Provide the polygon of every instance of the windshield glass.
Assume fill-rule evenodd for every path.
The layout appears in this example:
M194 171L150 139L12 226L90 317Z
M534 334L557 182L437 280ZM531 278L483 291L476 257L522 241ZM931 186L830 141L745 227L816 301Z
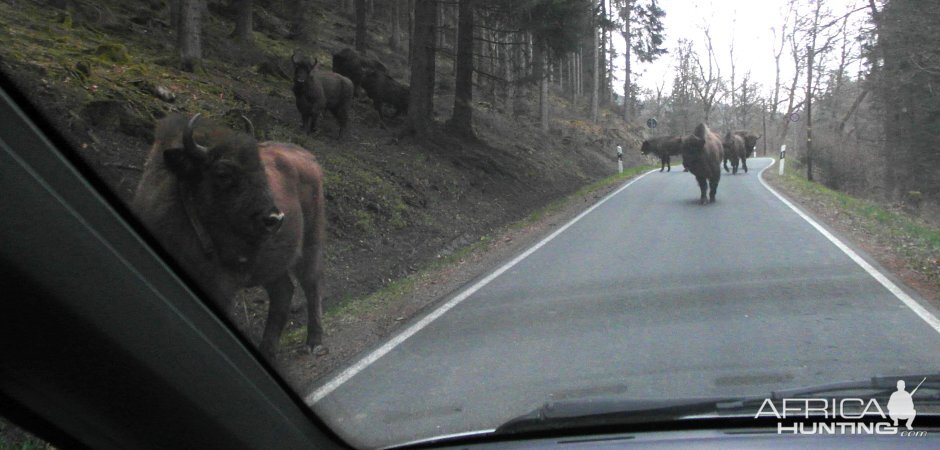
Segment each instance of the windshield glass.
M656 418L641 402L747 398L752 418L774 393L882 377L876 387L854 386L865 399L877 393L887 421L904 430L887 415L892 392L908 395L893 406L930 415L940 372L940 134L940 48L940 4L905 0L688 1L684 0L387 0L2 1L0 9L0 73L46 117L44 132L59 134L132 211L214 305L336 433L355 447L380 447L447 435L492 431L553 401L586 415L593 401Z

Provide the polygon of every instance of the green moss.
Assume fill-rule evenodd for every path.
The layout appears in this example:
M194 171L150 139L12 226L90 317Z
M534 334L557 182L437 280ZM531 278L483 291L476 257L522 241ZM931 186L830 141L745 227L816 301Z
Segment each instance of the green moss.
M353 224L361 231L367 233L371 233L374 229L374 223L371 215L364 211L360 210L352 211L352 213L354 220Z
M126 46L122 44L111 43L99 45L95 50L94 54L100 59L107 62L118 63L125 63L131 61Z
M281 347L289 347L298 346L304 343L306 336L307 327L303 325L289 330L281 335L279 342Z

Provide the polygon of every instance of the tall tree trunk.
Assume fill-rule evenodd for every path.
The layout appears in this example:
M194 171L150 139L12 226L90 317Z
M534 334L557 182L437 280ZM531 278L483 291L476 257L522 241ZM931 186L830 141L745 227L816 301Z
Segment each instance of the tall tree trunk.
M730 74L730 84L731 106L731 118L732 128L736 127L736 121L738 117L736 87L736 70L734 58L734 41L733 34L729 51L731 73ZM742 123L740 127L744 127Z
M513 77L515 55L518 51L518 46L513 45L501 53L501 64L503 69L504 87L504 108L507 115L511 117L514 115L514 101L515 97L514 76ZM510 41L510 35L507 33L504 37L504 42Z
M625 64L624 69L625 73L624 80L624 97L623 118L625 122L631 120L632 114L632 104L631 97L632 87L631 82L632 72L631 68L632 44L631 16L633 7L632 2L628 2L623 11L625 16L624 20L623 37L625 41Z
M599 78L600 76L598 68L600 62L599 53L599 40L597 27L592 26L593 36L593 49L591 75L592 78L591 83L592 94L591 99L591 119L593 123L598 123L598 98Z
M309 0L288 0L289 7L292 12L290 21L291 29L291 38L301 42L309 41L311 37L310 25L308 21L306 12L309 7Z
M473 136L472 121L472 93L473 89L472 76L474 69L473 50L474 44L473 35L474 23L473 0L460 0L457 37L456 74L453 113L448 126L453 132L467 136Z
M232 36L238 41L242 43L249 43L253 42L253 24L252 20L253 8L253 0L232 0L236 11L236 16L235 27Z
M807 71L806 104L806 148L807 152L806 157L807 180L813 181L813 158L812 125L812 109L813 85L812 81L813 75L813 62L815 51L812 45L807 45ZM813 40L815 42L815 31Z
M414 39L414 21L415 0L408 0L408 33L409 51L408 56L410 62L411 57Z
M393 6L391 10L392 18L392 33L389 39L389 47L393 52L397 52L400 47L401 26L400 21L400 2L403 0L392 0Z
M793 44L791 49L794 63L794 75L791 81L788 97L788 104L785 115L782 118L782 128L779 137L780 143L785 143L790 124L790 117L797 105L795 105L795 97L798 83L802 68L801 63L802 59L799 54L797 45Z
M533 68L533 73L538 83L539 112L540 124L540 128L544 131L548 131L548 101L547 94L548 80L547 51L542 38L534 39L533 51L534 49Z
M605 28L601 28L601 51L599 61L602 65L600 71L600 79L599 90L600 98L604 99L604 101L598 103L603 104L608 103L610 99L610 94L609 92L611 85L608 75L608 59L609 55L608 48L608 30ZM601 0L601 15L605 20L609 20L607 5L607 0Z
M196 65L200 63L202 57L201 48L202 36L201 38L203 0L181 0L180 11L179 25L177 33L177 44L180 54L181 68L186 71L193 71Z
M367 9L366 0L355 0L355 14L356 18L355 39L355 49L363 56L368 47L367 38L367 21L368 11Z
M170 26L174 31L178 32L180 25L181 9L183 4L182 0L169 0L168 4L169 8L169 16Z
M543 42L539 47L539 51L542 55L541 61L542 71L542 75L539 82L540 90L540 126L543 131L549 131L549 81L547 76L548 68L548 56L547 47Z
M414 27L411 50L410 65L411 70L408 118L408 130L420 136L425 135L433 121L433 104L435 81L435 61L437 26L437 0L414 0Z

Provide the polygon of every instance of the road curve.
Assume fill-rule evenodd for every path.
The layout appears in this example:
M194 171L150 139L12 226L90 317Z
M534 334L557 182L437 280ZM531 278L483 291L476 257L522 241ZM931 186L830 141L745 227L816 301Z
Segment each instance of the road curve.
M715 205L698 206L699 192L693 177L674 166L671 173L651 172L615 194L540 247L456 301L448 302L446 311L416 321L411 330L311 393L308 400L319 414L353 444L372 447L441 435L490 428L552 400L598 397L633 398L669 398L763 394L773 390L882 375L940 372L940 330L923 318L938 317L938 310L912 299L922 309L919 315L763 185L757 172L771 164L771 159L751 159L749 175L722 175Z

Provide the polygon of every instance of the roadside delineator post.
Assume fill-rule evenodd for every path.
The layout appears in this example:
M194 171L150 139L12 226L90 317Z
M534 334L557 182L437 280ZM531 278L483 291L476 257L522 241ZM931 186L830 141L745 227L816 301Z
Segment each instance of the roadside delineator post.
M779 175L783 175L784 173L785 159L786 145L784 144L785 145L781 145L779 161L779 166L778 173Z
M618 173L622 174L623 172L623 153L622 148L619 144L617 147Z

